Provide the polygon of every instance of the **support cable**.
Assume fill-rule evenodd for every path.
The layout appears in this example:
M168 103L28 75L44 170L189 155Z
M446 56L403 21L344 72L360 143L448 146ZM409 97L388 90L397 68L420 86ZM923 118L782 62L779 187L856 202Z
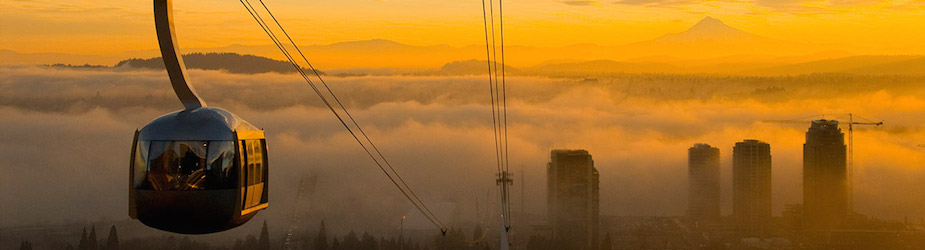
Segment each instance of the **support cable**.
M262 0L258 0L284 35L292 45L316 77L331 96L335 102L357 129L357 130L365 140L385 164L396 176L401 184L406 188L413 198L419 202L426 212L432 216L436 217L427 205L419 197L407 183L398 173L387 159L373 142L339 99L310 62L279 21Z
M499 20L500 30L501 68L501 76L502 98L504 129L504 150L505 158L504 171L509 174L510 171L509 150L507 105L506 99L507 99L506 89L505 67L504 40L504 35L503 0L499 0ZM506 218L505 230L510 230L510 205L509 188L505 185L505 193L503 194L505 198L505 220Z
M432 212L429 212L421 206L422 202L413 198L386 169L380 161L373 154L367 146L360 140L358 135L351 128L340 114L335 110L333 106L313 82L309 78L303 69L297 64L292 56L272 31L254 7L250 4L249 0L239 0L248 12L274 43L296 70L309 85L338 120L358 143L366 153L400 191L411 204L417 209L433 224L439 228L445 236L447 229ZM358 124L350 117L353 124ZM398 172L392 172L397 176ZM368 141L368 137L365 137Z
M507 106L506 80L504 46L503 0L499 0L498 13L498 29L496 32L493 0L488 0L489 4L486 11L485 0L482 0L484 26L486 37L486 54L488 58L490 91L492 103L493 126L495 141L498 177L501 205L501 212L504 238L510 239L511 222L509 188L510 179L509 140ZM499 57L498 39L500 41L501 71L498 71ZM507 240L502 243L511 244ZM489 41L489 31L491 36Z
M488 11L485 4L486 0L482 0L483 20L483 26L485 31L486 51L487 62L488 68L489 86L491 101L492 116L494 141L496 161L497 171L499 175L503 172L501 156L498 152L500 151L499 139L499 124L498 117L496 114L497 105L495 103L496 98L495 95L495 80L492 69L493 61L491 60L492 54L490 47L489 36L488 16Z
M501 115L501 90L499 89L498 78L498 49L495 28L495 5L492 1L494 0L489 0L488 9L489 17L491 17L491 59L490 59L494 67L494 73L495 79L493 87L495 94L492 98L492 102L497 105L498 113L495 115L498 116L498 124L497 122L498 129L496 130L498 141L496 142L498 146L496 149L500 158L499 167L503 173L504 171L504 164L506 155L504 153L504 127L501 126L503 123ZM504 199L504 195L501 196L502 202ZM505 68L502 64L502 70Z

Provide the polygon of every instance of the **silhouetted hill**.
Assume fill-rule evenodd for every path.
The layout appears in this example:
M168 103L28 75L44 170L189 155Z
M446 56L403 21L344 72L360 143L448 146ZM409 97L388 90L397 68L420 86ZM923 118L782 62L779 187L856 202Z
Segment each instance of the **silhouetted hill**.
M325 46L328 49L335 49L358 50L366 51L375 50L405 50L412 49L417 46L408 45L393 41L389 40L381 39L372 39L370 40L366 40L350 41L333 43ZM434 46L425 46L428 47L436 47Z
M231 73L251 74L276 72L274 73L295 73L297 72L289 62L251 55L244 55L233 53L194 53L183 56L186 66L191 69L216 70L222 70ZM157 57L146 59L139 59L135 58L121 61L114 66L116 67L124 67L161 70L165 69L162 57Z
M300 46L301 51L306 54L315 66L327 70L338 70L362 68L372 69L376 68L431 69L440 67L447 62L470 59L474 55L484 54L484 45L459 48L446 45L426 45L422 46L405 44L389 40L379 39L340 42L324 45L306 45ZM207 49L189 50L199 52L231 52L261 56L283 60L276 46L268 45L251 46L245 45L233 45L228 47Z
M925 75L925 57L919 56L912 59L889 63L885 63L871 66L855 68L849 71L850 73L874 75Z
M658 63L645 63L623 62L608 60L594 60L592 61L571 62L563 63L553 63L541 65L530 69L530 73L539 74L578 73L586 74L603 73L646 73L673 72L678 69L670 64Z
M488 61L484 60L477 60L473 59L473 60L460 61L456 61L445 64L438 72L439 74L456 75L479 75L488 73ZM506 74L516 74L521 72L520 70L512 67L506 64L504 69ZM501 68L499 63L499 68L497 69L500 73Z
M60 53L19 53L15 51L6 49L0 49L0 65L46 65L59 64L82 65L86 64L99 65L108 65L117 60L125 57L117 57L97 55L83 55Z
M920 75L925 74L925 57L921 56L879 56L865 55L815 61L768 68L755 71L754 73L768 75L793 75L817 73L849 73L871 75Z

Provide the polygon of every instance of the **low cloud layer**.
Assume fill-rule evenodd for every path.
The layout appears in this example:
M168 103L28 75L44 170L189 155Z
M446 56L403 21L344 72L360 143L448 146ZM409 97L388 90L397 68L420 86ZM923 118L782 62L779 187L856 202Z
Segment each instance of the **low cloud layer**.
M561 2L568 5L581 6L589 6L594 5L599 3L597 1L581 0L566 0L568 1L563 1Z
M735 9L729 6L741 5L751 9L764 9L775 12L791 14L814 14L829 13L852 12L849 8L856 7L873 7L886 9L907 10L921 8L922 4L917 1L896 1L874 0L717 0L703 1L681 0L615 0L613 4L623 5L668 8L702 7L707 6L715 6L721 3L728 8ZM570 1L573 2L587 2L585 1Z
M777 216L786 204L801 203L802 142L808 125L765 123L761 120L785 119L823 113L854 113L886 121L885 127L856 129L856 210L873 217L895 219L925 217L925 197L914 195L925 183L925 148L916 146L925 143L925 92L917 78L858 78L835 76L764 78L677 77L640 75L601 79L510 78L509 90L511 166L516 172L515 193L521 193L519 182L525 181L526 200L515 197L515 206L524 203L528 213L542 214L545 210L545 167L551 148L589 149L601 174L601 212L606 215L680 215L685 212L687 188L686 149L695 143L708 143L722 150L724 214L731 210L731 153L734 142L754 138L771 143L773 159L773 210ZM164 72L75 71L38 68L0 68L0 128L0 166L5 172L0 179L0 225L22 225L48 222L127 218L127 167L133 131L159 115L179 109ZM284 223L297 211L295 195L300 180L316 180L301 202L308 210L306 220L326 219L334 230L362 228L386 228L412 208L303 83L296 76L272 74L238 75L207 71L191 71L191 78L210 105L228 109L267 131L271 160L271 207L259 216ZM494 161L488 88L484 77L389 77L327 78L375 142L425 201L469 209L494 192ZM841 86L838 91L827 90L828 86Z

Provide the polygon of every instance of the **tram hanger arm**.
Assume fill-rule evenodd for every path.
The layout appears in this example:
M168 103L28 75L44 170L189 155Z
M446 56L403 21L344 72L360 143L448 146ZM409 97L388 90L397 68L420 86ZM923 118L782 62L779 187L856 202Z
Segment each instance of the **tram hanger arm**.
M170 79L171 84L177 96L183 104L186 110L190 110L207 106L205 102L199 97L189 80L184 61L178 47L176 36L174 30L172 0L154 0L155 23L159 45L162 57Z

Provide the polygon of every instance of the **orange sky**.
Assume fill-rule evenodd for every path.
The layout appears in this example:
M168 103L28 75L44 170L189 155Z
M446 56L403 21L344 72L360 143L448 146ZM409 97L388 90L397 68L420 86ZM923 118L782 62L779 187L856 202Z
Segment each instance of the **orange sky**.
M714 1L656 0L588 1L570 0L507 0L505 4L506 44L548 47L587 43L606 45L618 45L647 40L669 33L682 31L707 15L720 19L734 27L766 37L803 42L845 44L901 54L905 51L922 51L925 43L925 32L919 32L925 21L925 2L906 0L726 0ZM447 44L453 46L479 45L483 43L481 2L472 0L350 0L326 1L265 0L281 19L298 42L305 45L380 38L415 45ZM49 1L39 0L7 0L0 3L0 48L24 53L53 52L99 55L156 48L150 1L76 0ZM251 19L238 1L222 0L175 1L178 32L183 48L223 47L232 44L261 45L271 44Z

